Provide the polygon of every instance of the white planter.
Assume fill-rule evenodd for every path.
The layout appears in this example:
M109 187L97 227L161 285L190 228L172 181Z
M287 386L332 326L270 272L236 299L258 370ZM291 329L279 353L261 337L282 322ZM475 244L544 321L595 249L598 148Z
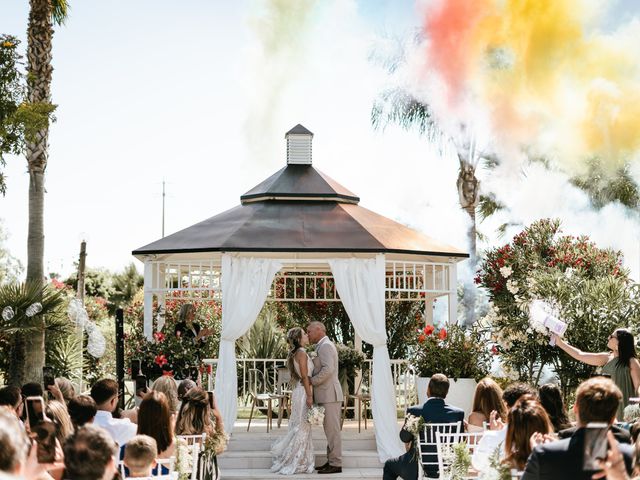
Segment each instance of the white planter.
M457 380L449 379L450 383L449 391L445 400L447 404L463 409L465 413L465 419L471 412L473 398L477 382L471 378L461 378ZM416 377L416 386L418 394L418 403L423 405L427 398L427 388L430 379L425 377Z

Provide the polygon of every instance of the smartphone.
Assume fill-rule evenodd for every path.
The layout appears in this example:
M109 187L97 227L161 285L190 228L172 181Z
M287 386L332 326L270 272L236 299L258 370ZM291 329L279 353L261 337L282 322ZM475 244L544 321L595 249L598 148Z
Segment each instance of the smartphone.
M608 423L592 422L586 425L584 438L583 463L583 471L596 471L601 469L600 462L606 460L608 443L607 434L609 427Z
M55 378L53 368L49 366L44 366L43 369L43 382L44 392L48 392L48 387L51 385L55 385Z
M211 409L214 409L214 392L212 391L207 391L209 403Z
M131 373L131 377L132 379L136 379L141 372L141 361L138 359L134 359L132 360L131 361L131 367L130 365Z
M147 379L145 375L139 374L135 377L135 382L136 387L135 388L136 392L142 390L146 391L147 385Z
M197 381L198 377L199 371L198 367L189 367L189 377L195 382Z
M37 457L38 463L54 463L56 454L56 425L45 415L45 405L42 397L27 397L26 402L27 417L32 438L34 438L37 444Z

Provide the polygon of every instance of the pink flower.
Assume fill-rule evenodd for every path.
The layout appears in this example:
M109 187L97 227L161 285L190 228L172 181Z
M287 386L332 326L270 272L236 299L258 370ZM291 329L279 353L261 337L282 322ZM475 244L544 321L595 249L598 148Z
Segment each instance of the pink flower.
M154 360L154 363L161 367L166 364L168 364L168 360L166 358L164 354L160 355L157 355Z
M153 335L156 341L157 342L161 342L165 339L165 335L161 332L154 332L154 334Z

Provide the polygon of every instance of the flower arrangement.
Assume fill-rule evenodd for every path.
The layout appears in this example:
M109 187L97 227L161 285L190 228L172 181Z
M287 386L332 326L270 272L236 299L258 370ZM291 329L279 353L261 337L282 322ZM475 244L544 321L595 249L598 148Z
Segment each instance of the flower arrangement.
M365 357L363 353L356 350L352 345L336 344L336 348L338 353L339 371L339 379L345 393L347 393L347 385L353 387L353 380L356 376L357 372L363 368L365 361Z
M623 413L623 417L624 421L630 423L636 421L640 416L640 404L630 404L625 407Z
M193 451L194 445L188 445L186 440L178 437L176 447L176 463L175 468L178 475L178 480L187 480L191 478L192 471L195 466L193 460L194 460Z
M437 328L431 325L416 330L412 347L413 353L412 365L419 377L429 377L436 373L441 373L450 378L473 378L478 380L486 376L490 370L491 358L492 354L488 347L484 332L477 326L466 328L454 324L448 328Z
M324 420L325 412L325 408L317 405L313 405L307 412L307 421L312 425L322 425Z
M214 433L206 437L205 444L205 451L211 451L218 455L222 453L226 450L228 443L229 439L229 435L224 431L217 428Z

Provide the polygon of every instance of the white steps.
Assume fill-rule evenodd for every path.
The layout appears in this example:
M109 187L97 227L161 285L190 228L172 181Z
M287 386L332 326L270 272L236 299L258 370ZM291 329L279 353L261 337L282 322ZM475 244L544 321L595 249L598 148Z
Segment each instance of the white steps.
M285 435L287 431L287 423L283 422L282 427L273 429L267 434L265 421L252 421L250 432L246 431L246 421L239 420L236 424L226 452L217 457L222 479L232 478L263 479L296 479L309 478L309 474L282 476L270 472L272 461L270 452L271 446L277 439ZM325 474L318 478L375 478L380 479L382 475L382 465L379 460L376 448L375 435L371 424L368 429L358 433L357 423L346 421L342 433L342 474ZM321 465L326 462L326 440L321 426L314 426L312 435L317 464Z

